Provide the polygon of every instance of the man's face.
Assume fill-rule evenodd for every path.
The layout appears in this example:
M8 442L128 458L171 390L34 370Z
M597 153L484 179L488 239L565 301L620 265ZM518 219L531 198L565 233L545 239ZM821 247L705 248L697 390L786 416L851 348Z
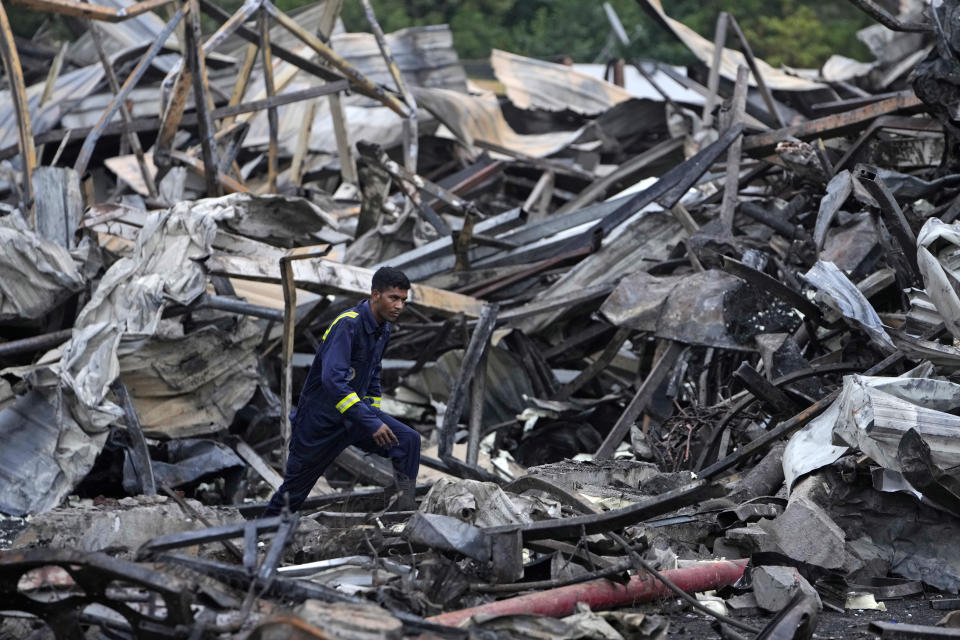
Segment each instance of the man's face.
M371 297L371 310L375 318L379 322L388 322L393 323L397 321L403 309L408 297L408 289L389 288L383 291L373 290Z

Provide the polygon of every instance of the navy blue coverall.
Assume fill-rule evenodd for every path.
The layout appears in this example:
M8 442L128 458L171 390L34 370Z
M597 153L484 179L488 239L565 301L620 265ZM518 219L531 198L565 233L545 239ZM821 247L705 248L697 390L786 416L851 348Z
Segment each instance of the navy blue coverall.
M364 301L355 307L340 314L325 331L300 396L297 408L292 415L292 434L284 479L264 512L263 517L279 514L284 503L284 493L288 496L291 510L298 510L318 479L338 455L349 446L355 445L364 451L389 458L397 472L415 480L419 466L421 438L416 431L381 411L381 359L390 335L390 324L378 325L369 307L369 301ZM384 422L397 437L399 444L385 449L377 445L371 436L380 426Z

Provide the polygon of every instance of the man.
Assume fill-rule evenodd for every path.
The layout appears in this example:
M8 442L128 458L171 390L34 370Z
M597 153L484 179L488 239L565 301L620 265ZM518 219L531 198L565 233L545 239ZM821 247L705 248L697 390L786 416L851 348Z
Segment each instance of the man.
M292 417L292 433L284 481L273 496L263 516L278 515L288 498L290 510L297 511L318 479L338 455L350 445L389 458L393 464L398 493L397 507L402 510L415 510L415 483L419 467L421 438L417 432L381 411L381 359L389 338L391 325L397 320L407 299L411 283L399 269L384 266L373 275L371 298L337 316L325 331L300 396L297 408Z

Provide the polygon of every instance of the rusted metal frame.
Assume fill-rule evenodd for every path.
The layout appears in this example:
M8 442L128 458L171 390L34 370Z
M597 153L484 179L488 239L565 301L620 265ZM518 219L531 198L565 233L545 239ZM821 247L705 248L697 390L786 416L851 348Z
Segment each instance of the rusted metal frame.
M627 435L631 427L637 420L652 398L655 391L672 370L674 365L685 347L682 343L670 341L666 349L655 364L612 429L594 455L595 459L602 460L611 458L616 449Z
M274 56L291 64L317 77L331 82L344 79L341 76L327 69L312 61L302 57L281 46L274 44L271 49ZM201 9L210 17L220 23L225 23L232 20L233 16L229 14L209 0L200 0ZM257 33L239 23L235 23L231 28L236 35L248 42L255 45L259 44L259 37ZM362 88L357 88L357 92L368 95ZM254 10L259 6L254 4ZM242 18L246 20L249 16Z
M895 198L880 176L877 168L861 164L856 167L855 176L878 203L883 218L892 233L905 257L907 265L915 282L923 282L918 266L917 259L916 237Z
M893 97L842 113L834 114L799 124L757 134L746 136L743 143L743 151L753 154L761 154L773 149L778 142L794 137L803 140L842 135L850 130L861 127L875 118L898 111L919 109L924 105L911 90L905 90Z
M284 302L284 315L281 354L281 378L280 382L281 414L281 435L283 439L281 454L281 467L286 468L292 429L289 415L292 408L292 363L295 339L296 290L291 262L293 258L286 256L280 260L281 283Z
M616 530L629 526L704 500L720 494L719 488L703 480L698 481L624 508L600 513L534 522L526 525L507 525L485 528L485 532L491 535L520 529L524 541L573 538Z
M97 142L105 126L113 117L118 109L126 100L129 94L143 76L167 39L187 12L184 6L180 6L172 18L164 27L128 77L119 91L105 110L94 127L85 139L74 167L77 172L81 177L85 174Z
M53 92L57 80L60 74L65 56L69 47L69 43L64 42L54 59L49 70L45 83L44 89L38 106L42 106L48 102Z
M389 71L400 94L409 109L409 114L404 122L404 165L408 171L416 172L417 168L418 144L418 132L417 105L414 97L408 88L401 72L386 41L384 33L377 19L370 0L360 0L373 34Z
M57 83L57 80L60 76L60 72L63 68L63 60L66 56L70 43L64 42L54 58L47 75L47 80L43 86L43 93L40 98L37 108L41 107L49 102ZM37 146L36 157L42 161L44 148L41 146ZM57 163L52 161L49 166L55 167ZM35 146L37 142L35 138L33 142Z
M782 437L791 435L825 411L839 396L839 391L834 391L807 408L740 448L735 452L721 459L698 472L698 477L711 480L755 454Z
M461 229L452 232L455 261L453 269L456 272L465 271L470 268L469 251L472 240L474 225L476 221L476 217L472 211L465 215Z
M743 362L734 373L735 377L740 380L751 393L762 402L771 413L788 415L796 412L799 408L795 402L784 392L770 382L746 362Z
M131 398L126 386L118 376L109 386L119 401L124 414L125 423L132 443L131 460L139 482L140 493L144 495L157 495L157 488L152 467L150 456L145 437Z
M872 17L887 28L895 31L910 32L930 32L934 30L933 25L928 23L909 23L901 21L884 8L872 0L848 0L855 6Z
M213 120L208 107L208 95L206 64L206 46L200 47L201 39L200 14L198 0L187 0L189 8L189 22L185 30L185 56L191 72L194 97L194 107L197 113L199 134L201 145L201 157L205 168L204 173L207 195L213 197L220 195L218 172L219 163L217 159Z
M0 595L7 610L26 611L45 621L57 638L81 638L86 636L80 620L86 608L93 604L107 607L125 620L133 637L175 637L179 630L191 628L195 621L191 609L193 598L186 584L181 580L137 564L108 556L103 553L61 549L22 549L4 553L0 561ZM76 585L68 597L46 601L28 596L18 588L19 581L26 573L48 566L59 566L68 573ZM109 596L108 592L119 580L156 595L163 601L164 619L158 619Z
M758 270L752 268L728 256L723 256L723 270L766 292L783 300L796 309L816 324L822 323L823 316L819 308L804 296L790 288L785 284L774 278Z
M721 11L718 16L715 27L714 43L714 51L708 79L708 94L702 110L702 116L703 126L709 128L713 123L713 108L717 102L719 85L719 71L723 51L726 41L728 17L728 12Z
M295 340L297 296L292 262L297 260L310 259L327 255L333 247L328 247L323 251L291 256L285 256L279 260L284 307L283 330L281 348L281 388L280 392L281 410L281 435L283 439L283 444L281 453L282 467L286 466L292 429L289 416L292 406L292 363Z
M331 93L328 99L331 116L334 127L334 132L341 171L342 180L347 183L359 186L359 178L355 150L349 138L349 134L346 124L346 118L341 99L339 93Z
M742 123L730 127L715 141L687 160L666 172L650 187L636 194L596 224L591 231L594 235L604 236L611 230L631 217L639 210L654 202L658 202L667 209L672 209L683 196L724 152L735 139L740 136L743 129Z
M351 83L395 112L399 116L404 118L408 116L408 109L406 105L362 74L324 43L316 36L304 29L294 20L278 9L268 0L262 0L262 6L275 20L312 49L332 66L342 73Z
M465 403L467 389L476 371L477 365L489 345L490 338L496 325L499 306L495 304L484 304L463 358L458 377L451 388L446 408L443 415L439 430L438 447L438 456L446 463L452 454L456 428Z
M262 6L258 14L258 24L260 39L260 47L266 95L268 100L275 96L275 83L269 33L269 16ZM269 191L275 193L277 186L278 131L279 127L277 109L274 105L267 108L267 115L269 134L267 179Z
M742 141L742 136L737 136L730 145L727 151L726 173L724 185L724 192L719 215L722 234L732 237L734 218L739 192L738 186L739 181ZM747 67L740 65L737 70L737 75L730 113L730 128L742 122L744 114L749 73Z
M258 111L272 106L277 107L346 90L348 83L344 80L325 84L294 92L275 95L271 98L260 99L235 105L216 108L210 112L212 118L216 119Z
M190 169L198 176L203 177L206 175L206 168L203 162L185 153L178 151L171 152L171 159L176 160ZM246 186L230 176L223 173L218 173L217 179L221 186L228 192L236 192L249 193L250 191Z
M299 187L302 183L303 173L302 169L304 160L309 147L310 138L316 113L317 99L309 99L304 116L304 120L298 133L297 144L292 159L290 170L290 180L292 184Z
M377 159L379 165L396 179L409 183L418 189L434 197L453 208L461 214L465 214L473 208L471 203L463 199L437 184L415 173L409 171L398 163L390 159L381 151Z
M127 7L116 8L69 0L10 0L14 3L45 13L53 13L64 16L89 19L108 22L119 22L136 17L165 5L174 0L146 0Z
M224 145L222 151L219 155L218 167L217 168L218 174L226 174L232 170L238 179L242 180L242 176L236 163L236 158L242 147L243 143L249 131L250 126L249 122L239 122L217 132L215 139L218 143Z
M161 84L166 93L169 82L175 82L164 112L159 133L154 146L154 161L158 171L158 178L162 178L171 166L172 143L180 125L193 82L191 65L184 66L184 58L180 59ZM234 31L243 28L242 23L250 17L260 6L260 0L247 0L235 13L225 18L223 24L203 43L202 52L204 58ZM200 53L192 50L185 53L191 57L195 56L200 57ZM185 40L190 29L185 29ZM200 113L198 104L198 123ZM255 35L252 42L257 42ZM206 161L203 166L209 166ZM204 172L205 180L208 175ZM201 45L197 40L196 45Z
M837 172L844 168L851 159L874 134L881 129L900 129L910 131L938 133L942 132L942 125L935 119L898 116L881 116L872 123L847 150L833 167L833 173Z
M630 328L619 328L600 356L583 370L572 380L560 388L554 399L562 401L567 400L606 368L617 354L632 332Z
M248 43L244 59L237 76L232 94L228 101L227 106L230 107L240 104L247 88L252 71L256 61L256 55L259 48L257 44L252 43ZM221 122L221 128L224 128L233 123L234 115L228 115L223 118Z
M32 186L32 174L36 166L37 161L31 125L29 108L23 74L10 23L2 3L0 3L0 53L8 81L17 121L19 150L23 161L22 208L27 217L28 224L32 229L36 226Z
M127 131L125 135L135 156L148 193L151 198L156 198L158 193L152 172L148 166L138 135L132 131ZM102 36L99 25L88 21L88 26L96 51L108 80L113 95L119 94L120 86L117 77L104 49ZM129 126L133 119L126 102L120 104L121 117L125 125Z
M727 19L729 24L740 43L742 52L757 84L758 88L770 114L779 127L787 126L776 107L776 104L768 87L756 63L755 57L747 39L736 19L732 14L727 14Z

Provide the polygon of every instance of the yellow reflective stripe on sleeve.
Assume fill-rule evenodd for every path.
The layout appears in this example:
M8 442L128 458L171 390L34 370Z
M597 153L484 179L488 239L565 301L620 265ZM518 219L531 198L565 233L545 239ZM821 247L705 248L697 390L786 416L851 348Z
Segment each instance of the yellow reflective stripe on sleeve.
M359 402L360 400L359 396L355 393L350 393L340 401L336 405L337 410L341 413L343 413L355 404Z
M354 318L358 316L358 312L351 311L347 311L337 316L327 329L323 335L321 340L324 341L337 322L346 317Z
M369 396L365 396L364 399L369 399L373 402L371 402L371 406L379 408L381 404L382 397Z

